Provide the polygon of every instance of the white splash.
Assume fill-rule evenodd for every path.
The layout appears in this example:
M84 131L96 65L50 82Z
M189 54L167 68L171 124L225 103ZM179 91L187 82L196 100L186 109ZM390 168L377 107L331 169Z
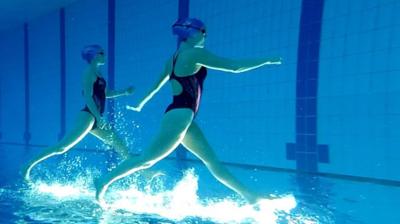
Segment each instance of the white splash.
M41 181L31 184L31 193L42 194L48 195L53 197L60 201L69 200L75 200L80 199L84 197L92 197L93 191L89 190L86 181L85 177L79 176L74 182L66 184L61 182L54 182L50 184Z
M133 186L127 190L117 189L113 188L109 190L106 198L109 208L103 211L103 218L112 216L117 210L129 212L136 214L148 214L178 221L191 217L195 217L220 223L240 223L244 222L251 223L276 223L278 216L287 216L291 209L296 208L296 201L292 195L284 196L278 199L270 200L266 199L262 201L255 207L238 200L230 199L200 199L197 194L198 184L198 178L194 173L193 169L186 171L184 177L170 190L160 190L156 192L152 191L145 187L146 191L140 191L137 187ZM57 183L49 185L41 183L34 188L40 193L51 195L59 199L65 198L69 200L81 197L87 199L89 194L94 198L94 194L93 189L89 190L84 184L80 183L65 185ZM290 216L285 219L290 221Z
M79 198L83 195L87 195L90 194L88 190L77 187L73 185L63 185L59 183L55 183L50 185L44 183L40 183L36 186L35 187L37 192L49 194L59 199L67 198L71 199L72 198L77 199L75 198Z

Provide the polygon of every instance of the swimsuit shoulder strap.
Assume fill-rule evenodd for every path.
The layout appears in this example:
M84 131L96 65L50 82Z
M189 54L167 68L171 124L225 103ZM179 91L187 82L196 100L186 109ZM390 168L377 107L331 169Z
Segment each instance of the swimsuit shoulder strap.
M178 56L178 52L175 52L173 56L173 61L172 70L171 74L172 72L171 77L172 75L175 79L176 76L174 70L175 72L175 66Z

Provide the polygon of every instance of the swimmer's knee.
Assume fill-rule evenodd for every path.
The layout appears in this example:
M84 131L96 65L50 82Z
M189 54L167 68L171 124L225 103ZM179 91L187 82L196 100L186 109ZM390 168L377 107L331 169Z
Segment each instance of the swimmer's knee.
M109 146L113 146L114 144L115 143L111 140L103 140L103 143Z
M205 164L208 169L214 171L218 171L221 167L221 163L217 160L211 160L209 161L204 161Z
M144 169L147 169L151 167L156 164L157 161L153 159L143 158L142 157L139 161L139 166Z
M54 153L58 154L62 154L67 152L68 150L68 148L66 147L59 147L61 148L56 148L58 149L54 150Z
M147 161L143 162L141 166L145 169L147 169L153 166L156 162L154 161Z

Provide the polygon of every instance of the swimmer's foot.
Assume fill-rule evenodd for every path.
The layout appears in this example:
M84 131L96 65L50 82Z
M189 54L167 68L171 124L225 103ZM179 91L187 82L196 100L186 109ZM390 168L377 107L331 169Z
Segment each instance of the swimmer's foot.
M98 204L103 208L107 208L107 205L104 199L104 195L106 191L106 187L105 186L102 182L100 178L99 179L95 179L94 182L96 193L95 197Z
M254 193L250 194L248 194L248 196L246 198L249 203L249 204L253 205L257 205L260 201L271 200L279 198L279 197L273 194L266 195L262 195Z
M147 179L151 181L152 180L157 177L162 176L163 176L166 174L161 171L157 171L145 170L141 172L141 176L142 175Z
M27 165L23 166L20 172L20 173L25 181L29 183L30 182L31 182L30 174L31 168L31 166L30 165Z

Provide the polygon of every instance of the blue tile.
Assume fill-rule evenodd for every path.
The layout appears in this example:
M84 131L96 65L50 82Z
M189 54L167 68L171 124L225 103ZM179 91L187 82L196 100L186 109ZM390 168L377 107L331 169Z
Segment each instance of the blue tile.
M315 134L308 134L306 140L306 145L316 145L317 133L313 133Z
M309 58L306 65L307 67L307 72L305 75L306 78L307 76L307 80L311 79L315 79L314 80L318 78L319 63L318 58L319 60L319 53L311 54L310 52ZM312 45L310 45L310 48L307 48L311 51L314 51L311 47L315 47L314 44Z
M297 165L296 163L296 168L301 171L306 171L308 167L307 162L308 164L307 158L307 154L301 153L296 153L296 159Z
M328 145L318 145L318 162L325 163L329 163L330 161L329 153L329 149Z
M60 9L59 15L60 17L59 26L60 24L60 79L60 131L58 136L58 140L61 140L64 135L65 135L66 129L66 42L65 21L65 9Z
M317 172L318 170L318 163L317 154L307 154L307 158L306 169L305 171L310 172Z
M317 146L314 144L309 144L311 145L306 145L305 150L305 152L310 153L316 154L317 152L316 153Z
M311 97L307 99L305 107L307 115L311 115L316 116L317 102L317 101L315 97Z
M289 160L296 160L296 144L292 143L287 143L286 146L286 159Z
M305 118L306 127L304 131L304 133L309 134L315 134L316 132L316 117L314 116L310 116Z
M297 153L297 169L304 172L317 172L318 170L317 162L317 158L316 154L308 153Z
M317 101L319 61L321 30L321 24L324 1L304 0L302 2L298 48L296 87L296 144L287 144L287 157L295 158L297 162L297 169L310 172L316 172L318 169L317 148L316 144L317 114ZM293 156L293 150L296 150L296 156Z
M299 116L303 116L307 115L307 109L308 103L308 99L304 98L298 98L296 101L296 115Z
M307 121L305 116L300 116L296 117L296 133L301 134L302 134L306 133L307 123L306 123Z
M297 144L301 144L305 145L307 142L307 135L302 133L297 132L296 135L296 142Z
M28 25L26 22L24 25L24 70L25 98L25 130L23 138L25 142L25 144L29 144L30 138L31 140L30 127L30 76L30 69L29 64L30 66L29 49L29 30Z
M297 142L295 149L296 147L296 153L303 153L307 152L307 145L303 144L298 144Z

